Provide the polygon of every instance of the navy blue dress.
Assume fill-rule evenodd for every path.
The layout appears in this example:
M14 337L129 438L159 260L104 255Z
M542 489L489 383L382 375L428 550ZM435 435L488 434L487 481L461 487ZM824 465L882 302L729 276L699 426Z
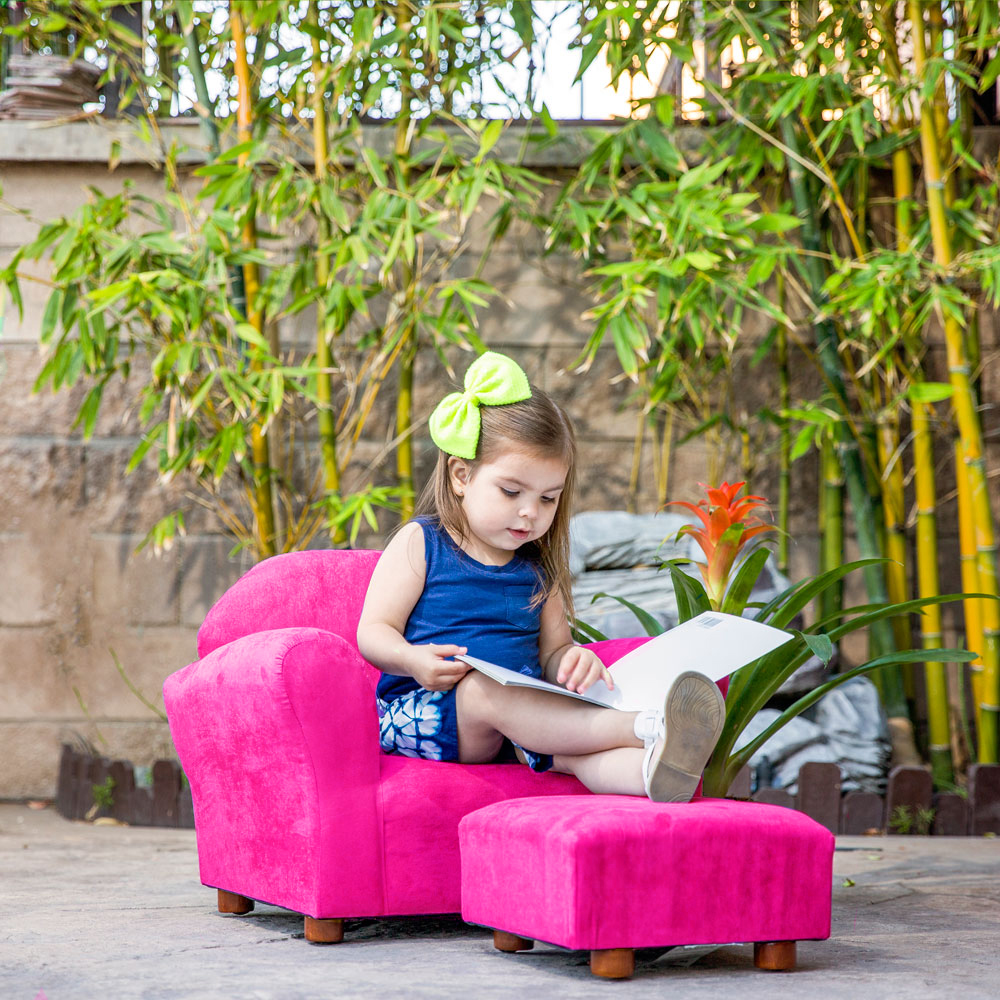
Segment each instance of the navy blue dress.
M535 677L541 676L538 648L542 604L531 607L532 597L545 586L539 564L516 553L503 567L482 564L461 550L442 526L432 518L417 517L425 542L426 576L423 590L404 628L404 637L410 644L453 644L467 647L469 654ZM427 759L454 761L458 759L457 721L454 690L429 692L412 677L383 674L377 686L382 751ZM551 757L524 752L533 768L542 771L551 766Z

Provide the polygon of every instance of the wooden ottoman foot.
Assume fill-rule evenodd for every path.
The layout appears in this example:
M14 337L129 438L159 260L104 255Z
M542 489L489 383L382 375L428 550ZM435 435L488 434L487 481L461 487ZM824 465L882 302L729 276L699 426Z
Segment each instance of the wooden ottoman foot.
M530 950L534 947L534 940L498 930L494 930L493 935L493 941L495 949L504 952L512 953L514 952Z
M236 914L245 914L254 910L254 901L244 896L220 889L217 890L218 906L219 913Z
M316 918L306 915L304 921L305 939L311 942L329 944L342 942L344 933L344 922L342 918Z
M634 950L630 948L617 948L619 949L592 950L590 954L590 968L592 973L603 978L615 979L628 978L634 974Z
M759 969L770 971L790 971L794 969L796 964L796 941L780 941L778 942L759 942L754 944L754 964Z

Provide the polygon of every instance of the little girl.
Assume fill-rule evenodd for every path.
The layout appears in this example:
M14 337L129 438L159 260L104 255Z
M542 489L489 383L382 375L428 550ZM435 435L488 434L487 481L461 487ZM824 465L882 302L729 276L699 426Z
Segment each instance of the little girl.
M645 795L656 801L688 801L722 729L725 707L717 685L699 673L682 673L662 704L640 713L616 711L536 689L504 686L453 657L468 653L581 693L598 679L613 687L611 675L593 652L573 643L566 615L572 607L568 561L570 508L574 482L575 440L566 415L545 393L530 385L523 371L509 358L489 351L472 364L465 378L465 392L448 395L430 417L430 435L440 450L435 474L418 502L417 515L394 535L375 567L357 632L360 652L384 673L377 686L383 751L465 764L495 761L509 739L519 759L535 768L573 774L593 792Z

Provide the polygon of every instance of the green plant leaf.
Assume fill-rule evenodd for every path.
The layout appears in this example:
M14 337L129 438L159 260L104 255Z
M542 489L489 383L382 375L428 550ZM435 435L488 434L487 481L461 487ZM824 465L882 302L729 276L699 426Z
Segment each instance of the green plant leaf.
M803 640L813 654L821 659L825 665L830 663L836 651L835 647L828 635L797 632L796 634Z
M760 734L734 754L726 768L734 773L744 766L758 749L762 746L786 724L814 704L827 693L849 680L885 666L907 663L938 662L970 662L978 658L978 654L967 650L952 648L913 650L895 652L878 657L862 665L830 679L799 699L783 712Z
M702 583L685 572L681 567L681 563L690 563L692 560L669 560L664 563L670 573L678 609L678 624L682 623L705 611L711 610L711 603Z
M906 395L911 401L928 404L939 402L951 398L955 391L949 383L926 382L914 382L908 387Z
M770 555L770 551L762 546L753 550L741 564L728 587L722 606L720 610L726 613L737 615L742 615L754 587Z
M631 611L649 636L656 636L662 634L665 630L664 626L655 618L647 612L633 603L622 597L604 592L598 592L591 598L591 604L602 598L608 598L614 600Z

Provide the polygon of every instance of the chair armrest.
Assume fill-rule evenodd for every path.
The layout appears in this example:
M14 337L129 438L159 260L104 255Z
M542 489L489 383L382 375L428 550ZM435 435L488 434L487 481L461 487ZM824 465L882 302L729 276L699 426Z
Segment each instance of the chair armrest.
M378 726L372 671L353 645L333 633L314 628L285 628L249 635L230 642L166 679L164 697L174 743L192 790L202 882L314 916L377 914L383 901Z

